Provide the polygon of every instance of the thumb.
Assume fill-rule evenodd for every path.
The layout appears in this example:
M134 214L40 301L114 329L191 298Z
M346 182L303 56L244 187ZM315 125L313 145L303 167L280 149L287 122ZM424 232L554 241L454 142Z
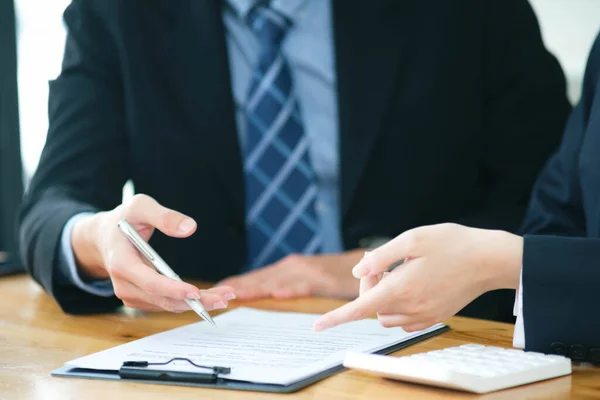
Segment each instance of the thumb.
M195 232L197 225L193 219L183 214L165 207L160 204L150 196L139 194L134 196L130 203L126 208L124 217L130 224L144 224L149 225L159 230L166 235L174 237L187 237Z

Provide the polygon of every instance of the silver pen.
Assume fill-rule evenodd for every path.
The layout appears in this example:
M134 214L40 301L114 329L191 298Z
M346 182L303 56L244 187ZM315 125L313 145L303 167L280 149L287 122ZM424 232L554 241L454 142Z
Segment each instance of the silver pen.
M138 233L126 220L121 220L118 224L119 228L123 233L145 258L155 267L158 272L167 277L179 281L183 281ZM196 300L186 299L186 303L203 319L208 322L213 326L217 326L200 301Z

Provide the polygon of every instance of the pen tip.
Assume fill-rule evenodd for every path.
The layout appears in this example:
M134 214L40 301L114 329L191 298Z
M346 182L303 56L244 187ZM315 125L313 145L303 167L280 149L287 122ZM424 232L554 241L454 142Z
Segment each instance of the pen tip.
M214 321L210 316L205 314L204 316L203 316L206 322L207 322L214 327L216 327L216 323Z

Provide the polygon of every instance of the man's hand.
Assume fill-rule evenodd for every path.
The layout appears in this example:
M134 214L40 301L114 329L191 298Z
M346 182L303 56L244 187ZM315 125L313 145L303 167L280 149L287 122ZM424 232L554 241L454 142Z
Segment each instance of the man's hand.
M111 211L99 213L78 221L74 227L72 235L72 246L80 272L90 277L100 279L111 278L116 296L127 306L147 311L161 311L182 312L190 309L184 299L199 299L207 310L227 307L228 300L235 298L232 287L220 287L202 291L190 284L173 280L158 273L139 253L118 228L117 224L122 219L126 219L146 241L150 238L155 228L172 237L184 238L193 234L196 229L195 221L178 212L165 208L146 195L136 195L129 204L120 206Z
M475 229L453 224L442 224L419 228L406 232L372 252L368 253L354 269L352 274L361 279L359 298L321 317L315 324L315 331L321 331L343 323L361 319L376 313L381 324L386 327L400 326L408 332L425 329L454 315L470 302L487 291L504 288L518 289L522 261L523 241L521 237L506 232ZM400 260L408 260L390 273L385 272L389 265Z
M220 283L234 288L237 298L243 300L270 297L282 299L311 296L346 298L355 298L358 294L359 283L351 274L352 269L363 256L364 250L354 250L342 254L306 256L298 255L291 255L267 267L241 275L226 279Z

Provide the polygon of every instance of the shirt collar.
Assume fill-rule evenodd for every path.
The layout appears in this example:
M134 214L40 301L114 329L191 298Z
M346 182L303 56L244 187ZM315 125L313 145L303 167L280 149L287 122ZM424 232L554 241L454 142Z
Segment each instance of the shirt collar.
M271 7L284 15L291 20L295 22L298 18L302 16L303 11L309 0L270 0ZM230 8L239 19L245 20L252 7L256 4L257 0L226 0Z

